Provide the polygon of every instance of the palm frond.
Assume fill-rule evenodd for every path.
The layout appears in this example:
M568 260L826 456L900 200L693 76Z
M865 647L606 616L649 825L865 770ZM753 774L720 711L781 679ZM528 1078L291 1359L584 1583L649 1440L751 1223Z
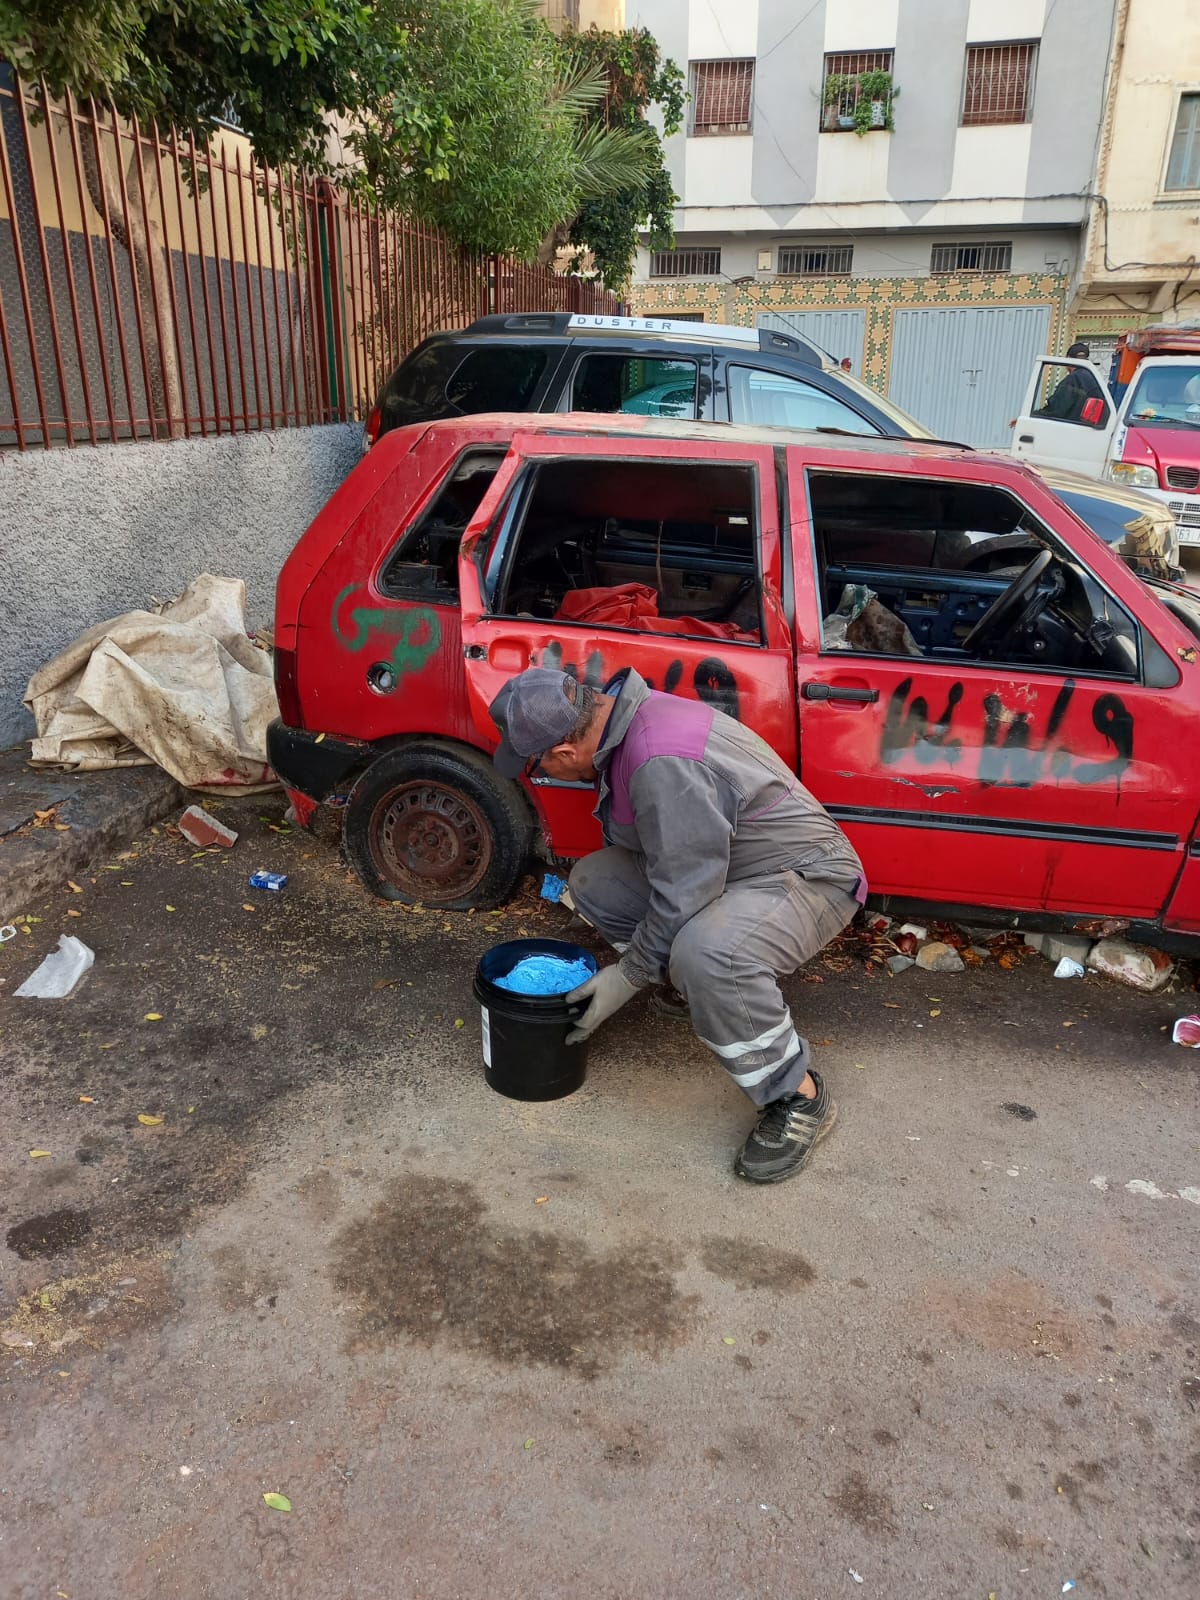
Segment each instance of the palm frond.
M552 103L556 108L572 118L581 118L603 102L608 92L608 77L604 66L598 65L581 66L566 77L560 79L552 91Z
M649 126L635 130L619 128L607 129L595 125L576 130L573 155L576 181L582 199L595 199L643 184L651 172L657 147L655 132Z

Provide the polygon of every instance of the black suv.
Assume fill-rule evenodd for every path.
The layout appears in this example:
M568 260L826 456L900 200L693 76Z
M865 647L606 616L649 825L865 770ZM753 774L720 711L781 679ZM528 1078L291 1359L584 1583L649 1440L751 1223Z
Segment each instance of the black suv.
M844 370L831 355L798 336L773 330L672 319L557 313L487 315L464 329L433 334L412 351L386 382L364 428L364 450L394 427L483 412L601 412L788 427L860 435L927 439L933 437L920 423ZM1060 469L1038 467L1039 475L1085 524L1147 575L1183 579L1175 521L1156 500L1114 483L1094 481ZM1154 551L1130 547L1128 524L1148 516L1156 531Z
M388 379L366 424L366 447L390 429L410 423L484 412L615 412L709 421L732 421L840 431L855 434L930 437L927 431L840 367L832 357L804 339L777 331L680 320L557 313L484 316L463 330L434 334L417 347Z

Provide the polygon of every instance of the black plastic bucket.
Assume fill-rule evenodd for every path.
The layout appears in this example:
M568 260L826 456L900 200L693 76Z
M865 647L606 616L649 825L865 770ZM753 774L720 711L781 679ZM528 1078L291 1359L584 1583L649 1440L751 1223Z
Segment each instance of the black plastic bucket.
M509 1098L528 1101L552 1100L571 1094L583 1084L586 1070L586 1040L568 1047L565 1038L586 1003L569 1004L563 995L522 995L499 986L495 980L508 974L522 959L535 955L550 955L569 961L585 960L594 973L597 963L591 953L573 944L551 939L519 939L495 946L480 958L472 991L480 1002L485 1076L490 1087Z

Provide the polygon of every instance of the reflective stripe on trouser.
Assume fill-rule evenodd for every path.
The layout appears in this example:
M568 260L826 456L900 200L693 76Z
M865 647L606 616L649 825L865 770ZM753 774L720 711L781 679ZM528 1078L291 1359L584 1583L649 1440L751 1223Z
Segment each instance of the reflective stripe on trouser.
M755 1105L764 1105L796 1089L810 1069L808 1041L798 1035L776 979L811 959L850 922L858 906L847 892L785 872L729 884L724 894L687 922L676 937L670 956L669 979L687 1000L696 1034ZM581 860L570 873L570 890L577 909L614 946L626 944L646 912L651 894L640 856L619 847L606 847Z

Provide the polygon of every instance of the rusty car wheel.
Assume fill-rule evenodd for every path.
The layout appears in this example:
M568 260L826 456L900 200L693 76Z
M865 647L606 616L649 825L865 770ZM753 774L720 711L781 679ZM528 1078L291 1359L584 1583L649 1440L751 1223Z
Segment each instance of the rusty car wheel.
M467 748L411 744L384 754L368 767L352 790L346 807L344 837L347 858L367 889L375 896L450 909L484 908L500 903L512 893L524 869L532 841L532 813L519 786L498 776L485 756Z

